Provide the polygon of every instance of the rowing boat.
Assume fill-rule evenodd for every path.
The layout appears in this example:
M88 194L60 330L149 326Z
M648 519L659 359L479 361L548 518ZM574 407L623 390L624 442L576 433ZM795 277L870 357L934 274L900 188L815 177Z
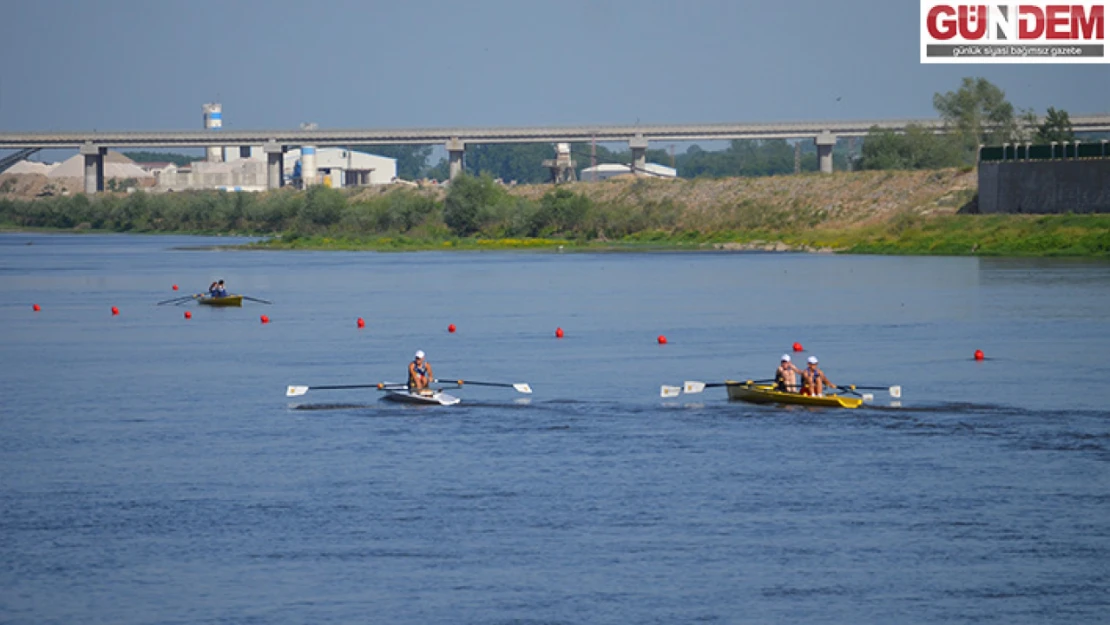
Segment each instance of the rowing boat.
M776 391L772 385L732 381L725 381L729 399L759 404L774 403L813 406L857 408L863 403L863 399L834 394L821 396L811 396L798 393Z
M197 299L201 305L230 307L242 307L243 295L230 295L222 297L203 296Z
M460 402L459 398L446 393L440 390L435 390L429 393L422 393L418 391L411 391L407 389L386 389L382 399L384 400L402 403L418 404L429 405L453 405Z

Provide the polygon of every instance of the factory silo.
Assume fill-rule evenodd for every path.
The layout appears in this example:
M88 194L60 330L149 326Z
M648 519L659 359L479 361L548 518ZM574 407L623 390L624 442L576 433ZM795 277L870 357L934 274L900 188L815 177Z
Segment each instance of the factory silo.
M316 184L317 180L316 149L314 146L302 146L301 153L301 170L302 186L307 187Z
M222 128L222 105L219 103L207 103L203 105L204 119L204 126L206 130L218 130ZM206 151L207 155L206 161L213 163L223 161L222 157L223 147L209 146Z

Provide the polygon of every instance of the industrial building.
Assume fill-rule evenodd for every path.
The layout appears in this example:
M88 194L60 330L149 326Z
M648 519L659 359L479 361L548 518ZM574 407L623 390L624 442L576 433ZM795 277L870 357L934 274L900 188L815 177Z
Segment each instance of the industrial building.
M284 158L284 176L295 184L323 184L336 188L393 183L397 176L396 159L340 148L326 148L318 149L306 148L286 151ZM315 168L315 177L303 175L307 163Z
M607 163L585 168L580 172L579 181L600 181L619 176L633 174L633 169L629 165L613 163ZM636 171L636 175L649 177L666 178L677 178L677 172L675 168L668 167L654 163L646 163L643 167Z

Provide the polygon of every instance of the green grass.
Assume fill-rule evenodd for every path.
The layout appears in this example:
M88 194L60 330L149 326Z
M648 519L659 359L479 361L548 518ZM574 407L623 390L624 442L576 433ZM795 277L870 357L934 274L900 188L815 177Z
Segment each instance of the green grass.
M510 250L621 251L711 249L718 244L731 242L759 246L782 243L794 249L831 249L839 252L863 254L1110 257L1110 215L1063 215L1041 216L1007 215L955 215L925 216L903 213L879 225L832 228L811 228L795 227L713 232L645 230L615 240L593 241L553 238L463 238L395 235L387 236L308 236L288 235L245 246L249 248L282 249L404 251L437 250Z

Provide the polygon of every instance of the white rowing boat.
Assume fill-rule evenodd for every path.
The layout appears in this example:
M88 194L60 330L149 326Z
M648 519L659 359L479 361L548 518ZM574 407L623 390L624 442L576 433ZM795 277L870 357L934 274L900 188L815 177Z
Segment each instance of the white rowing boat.
M291 385L287 387L286 396L291 397L303 396L311 390L365 389L372 388L384 392L382 399L402 403L432 405L454 405L460 402L459 398L446 393L441 389L425 389L421 391L411 391L406 384L383 382L376 384L358 384L314 386L300 385ZM522 394L531 394L532 390L529 384L521 382L513 383L488 382L459 380L441 380L437 379L432 382L453 384L460 388L464 385L468 385L511 388Z
M454 405L460 402L459 398L437 389L430 392L424 392L412 391L405 389L387 389L382 398L383 400L403 403L429 405Z

